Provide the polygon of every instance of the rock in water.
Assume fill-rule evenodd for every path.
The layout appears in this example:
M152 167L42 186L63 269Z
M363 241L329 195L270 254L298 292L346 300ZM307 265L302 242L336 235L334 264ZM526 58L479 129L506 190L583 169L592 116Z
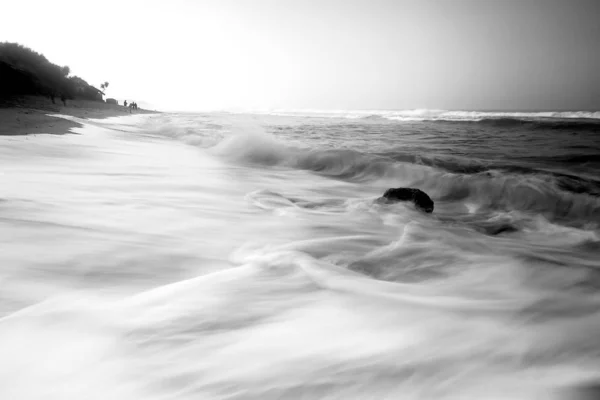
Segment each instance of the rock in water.
M434 208L434 203L431 199L426 193L419 189L411 188L389 188L383 195L381 199L387 202L410 201L414 203L417 208L428 213L432 212Z

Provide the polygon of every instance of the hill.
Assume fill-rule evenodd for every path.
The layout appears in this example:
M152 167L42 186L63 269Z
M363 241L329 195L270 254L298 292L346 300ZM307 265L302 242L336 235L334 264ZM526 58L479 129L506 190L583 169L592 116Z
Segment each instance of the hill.
M39 95L51 98L63 96L68 99L102 100L103 92L89 84L82 78L75 76L69 76L71 69L67 66L59 66L49 61L45 56L17 43L4 42L0 44L0 97L7 97L23 95Z

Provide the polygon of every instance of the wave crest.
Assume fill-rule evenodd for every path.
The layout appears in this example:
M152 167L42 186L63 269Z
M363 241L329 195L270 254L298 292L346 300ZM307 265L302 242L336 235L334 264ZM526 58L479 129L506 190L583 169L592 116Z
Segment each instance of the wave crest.
M577 122L578 126L585 124L600 124L600 111L561 111L527 112L459 111L428 109L400 110L395 111L383 110L318 110L307 109L303 110L267 110L251 111L251 113L266 115L301 117L339 118L348 119L375 119L379 118L392 121L409 122L434 121L459 122L483 122L503 125L519 123L520 121L531 122L545 122L559 125L576 120L587 120Z
M274 138L265 134L231 135L213 149L218 155L234 161L261 165L278 166L309 171L331 178L355 182L368 182L379 187L413 186L423 189L437 202L459 202L474 204L481 210L521 211L542 215L551 221L560 221L581 226L587 223L600 223L600 182L565 174L538 170L531 168L479 164L470 161L465 164L459 159L429 158L400 153L396 158L391 154L371 154L345 149L318 150L285 146Z

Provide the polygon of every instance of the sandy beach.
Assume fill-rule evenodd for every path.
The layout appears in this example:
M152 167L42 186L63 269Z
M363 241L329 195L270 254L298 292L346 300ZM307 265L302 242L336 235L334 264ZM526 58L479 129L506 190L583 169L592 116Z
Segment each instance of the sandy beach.
M75 122L52 116L52 114L59 114L72 116L80 118L103 118L130 115L129 109L123 106L108 104L96 101L80 100L68 100L65 107L58 98L55 105L47 98L36 96L27 96L7 101L0 101L0 135L5 136L35 134L67 134L70 129L79 125ZM134 114L147 113L156 113L152 111L138 109L133 112Z

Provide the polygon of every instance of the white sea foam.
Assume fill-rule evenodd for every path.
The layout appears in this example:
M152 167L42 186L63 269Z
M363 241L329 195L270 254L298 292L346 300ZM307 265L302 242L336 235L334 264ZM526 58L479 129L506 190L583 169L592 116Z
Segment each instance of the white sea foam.
M167 115L93 122L77 130L80 135L0 138L0 399L25 399L335 399L396 398L417 399L548 399L556 390L600 376L597 348L600 344L600 300L596 288L598 231L591 224L598 201L591 195L561 190L552 179L504 173L466 175L389 159L373 168L375 156L342 147L349 142L361 148L378 139L359 142L345 132L300 131L291 144L285 139L298 125L278 131L281 122L265 128L238 115ZM410 204L381 204L376 200L389 183L419 183L436 198L435 213L423 215ZM489 233L510 223L516 231Z

